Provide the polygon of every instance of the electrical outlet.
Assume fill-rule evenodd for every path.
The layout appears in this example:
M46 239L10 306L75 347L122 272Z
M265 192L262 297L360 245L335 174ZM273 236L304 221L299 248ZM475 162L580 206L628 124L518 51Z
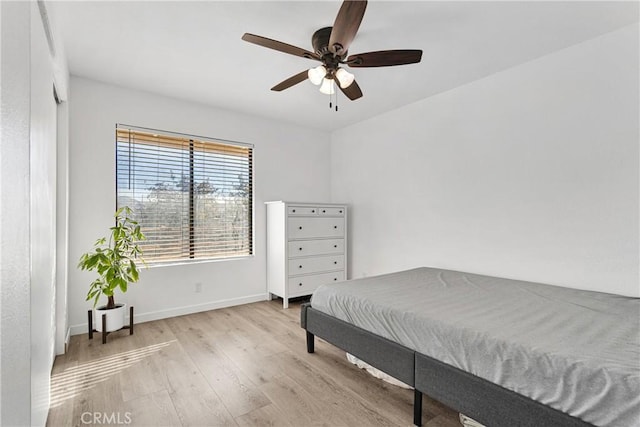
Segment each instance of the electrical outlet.
M202 283L198 282L199 283L195 283L195 292L197 293L201 293L202 291Z

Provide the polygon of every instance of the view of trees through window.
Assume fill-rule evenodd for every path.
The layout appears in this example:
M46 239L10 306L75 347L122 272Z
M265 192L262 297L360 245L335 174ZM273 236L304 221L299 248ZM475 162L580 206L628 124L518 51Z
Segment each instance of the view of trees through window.
M117 205L131 207L147 239L142 245L145 260L149 262L164 262L194 259L208 259L252 255L252 149L247 147L172 135L162 135L119 127L117 131L116 148Z

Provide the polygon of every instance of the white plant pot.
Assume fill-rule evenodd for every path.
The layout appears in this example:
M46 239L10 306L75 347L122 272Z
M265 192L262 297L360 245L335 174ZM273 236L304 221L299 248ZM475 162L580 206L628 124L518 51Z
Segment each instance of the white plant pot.
M121 329L125 324L126 304L116 304L116 307L112 309L106 309L106 306L99 307L94 310L95 314L94 324L97 331L102 333L102 315L106 313L106 332L112 332Z

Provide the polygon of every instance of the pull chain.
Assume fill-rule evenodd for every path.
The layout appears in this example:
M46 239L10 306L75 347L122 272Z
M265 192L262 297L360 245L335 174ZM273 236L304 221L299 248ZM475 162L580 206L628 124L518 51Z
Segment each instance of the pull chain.
M337 92L337 91L334 90L333 96L334 94L335 96L335 110L337 113L338 109ZM333 94L329 93L330 98L329 107L331 109L333 109L333 104L332 99L333 101L332 95Z

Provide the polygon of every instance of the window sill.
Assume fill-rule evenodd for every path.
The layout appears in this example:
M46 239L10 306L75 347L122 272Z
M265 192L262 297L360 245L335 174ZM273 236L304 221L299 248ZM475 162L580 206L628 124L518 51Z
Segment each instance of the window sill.
M201 264L216 263L232 261L238 261L250 259L255 258L255 254L250 255L222 258L201 259L187 260L165 261L166 262L148 263L146 266L147 268L152 269L166 267L183 266Z

